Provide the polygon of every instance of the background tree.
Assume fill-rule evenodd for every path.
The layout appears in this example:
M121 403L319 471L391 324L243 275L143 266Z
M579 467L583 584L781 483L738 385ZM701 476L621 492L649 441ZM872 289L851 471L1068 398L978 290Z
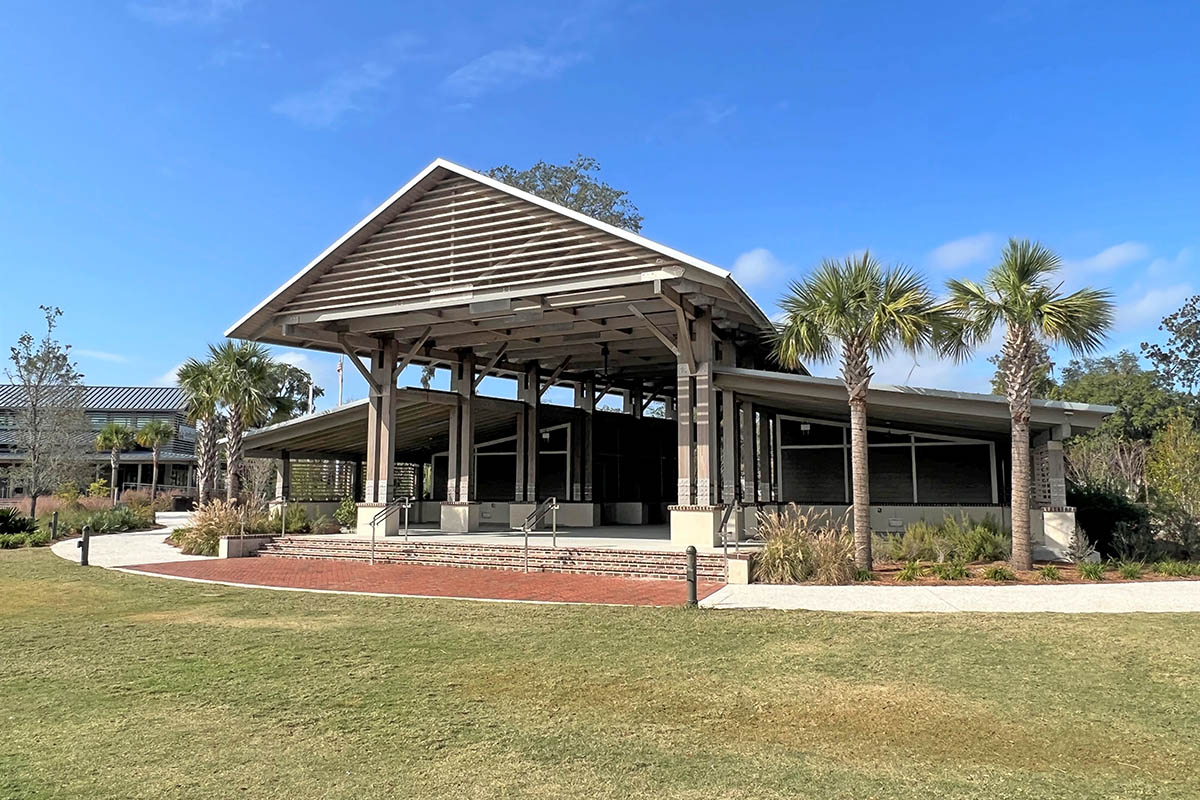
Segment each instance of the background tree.
M266 391L268 408L265 420L256 420L254 424L273 424L292 419L313 412L310 403L310 389L313 399L324 396L324 390L315 383L310 373L291 364L279 361L271 361L267 371Z
M1049 282L1061 265L1058 255L1039 243L1010 239L999 264L991 269L982 284L967 280L948 281L952 305L965 319L964 337L975 344L985 341L997 326L1003 325L1005 334L1002 356L1006 369L1004 384L1011 417L1012 565L1016 570L1032 569L1032 545L1030 537L1030 420L1038 351L1035 343L1065 345L1074 355L1087 355L1099 348L1112 322L1113 310L1109 292L1088 288L1064 295L1059 284Z
M806 280L790 284L789 294L778 303L786 315L776 334L773 351L777 362L793 370L806 360L829 362L840 356L841 376L847 390L850 413L853 514L856 566L868 570L872 567L867 432L867 395L873 372L870 359L885 358L899 347L914 354L950 339L944 335L953 320L936 304L923 279L904 267L883 268L869 253L839 261L827 260Z
M175 430L171 424L163 420L156 419L148 422L137 431L135 438L138 445L151 449L152 453L152 472L150 496L152 501L155 499L158 482L159 458L161 448L174 440Z
M1143 352L1161 373L1168 383L1181 388L1194 397L1200 385L1200 295L1194 295L1187 300L1180 309L1162 319L1159 329L1170 334L1166 345L1142 343Z
M1032 395L1036 398L1049 398L1057 385L1053 377L1054 365L1047 346L1039 340L1035 340L1032 346L1034 363L1032 379ZM991 380L992 393L997 395L1006 396L1006 377L1008 366L1004 353L999 352L986 359L997 368Z
M1197 524L1200 519L1200 433L1191 417L1182 413L1175 416L1156 436L1151 446L1147 462L1148 481L1154 494L1155 511L1160 529L1169 538L1194 540L1182 542L1190 549L1199 546Z
M1136 354L1127 349L1114 355L1072 360L1062 372L1062 382L1050 392L1049 397L1058 400L1110 405L1117 407L1118 411L1105 419L1096 432L1136 440L1148 440L1164 427L1177 411L1194 414L1193 399L1175 390L1159 371L1143 368Z
M271 375L272 363L268 352L261 344L245 341L236 342L228 340L218 345L210 346L210 358L218 395L227 412L226 453L226 481L227 501L234 502L241 498L243 456L243 439L246 429L264 419L270 408Z
M636 206L629 200L627 192L616 189L592 175L601 169L596 159L580 155L566 164L558 165L540 161L525 170L518 170L505 164L486 171L486 175L514 187L612 225L634 232L640 232L643 220Z
M189 358L177 371L177 380L187 397L187 414L189 422L196 427L195 447L197 463L198 505L205 506L211 499L216 486L220 423L219 416L220 393L216 374L210 362Z
M97 451L103 452L107 451L110 455L112 504L115 508L119 495L118 472L121 452L129 449L135 444L135 432L130 428L120 423L110 422L105 425L96 436L95 445Z
M77 477L86 443L87 424L82 409L84 389L81 383L83 376L70 356L70 345L64 345L54 338L54 331L62 311L56 307L41 306L47 330L39 341L30 331L22 334L10 351L11 368L5 369L9 381L18 387L21 405L16 409L12 443L14 451L20 454L20 461L4 473L13 484L20 486L30 499L30 516L35 519L38 497L55 491L61 484Z

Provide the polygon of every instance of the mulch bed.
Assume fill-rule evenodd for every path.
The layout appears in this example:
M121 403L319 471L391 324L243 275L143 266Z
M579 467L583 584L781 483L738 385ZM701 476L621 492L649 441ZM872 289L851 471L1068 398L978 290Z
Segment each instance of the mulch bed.
M1064 584L1127 583L1200 580L1198 576L1180 577L1163 576L1146 569L1139 579L1124 579L1114 570L1106 570L1103 581L1095 581L1084 578L1074 564L1053 563L1059 570L1059 580L1053 581L1042 578L1036 568L1052 562L1037 562L1033 571L1014 571L1016 581L993 581L982 578L982 571L994 564L980 563L966 565L971 577L957 580L944 580L931 575L923 575L912 581L898 580L896 576L904 566L905 562L876 563L872 571L877 579L871 583L904 586L924 586L945 585L949 586L978 585L993 586L1027 584L1047 585ZM1008 566L1006 562L994 562L998 566ZM927 569L931 564L921 561L923 567Z

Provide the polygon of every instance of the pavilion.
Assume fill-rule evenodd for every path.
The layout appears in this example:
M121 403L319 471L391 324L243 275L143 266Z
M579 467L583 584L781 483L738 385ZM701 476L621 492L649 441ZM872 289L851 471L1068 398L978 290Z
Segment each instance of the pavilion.
M326 473L333 495L352 494L360 503L360 527L402 495L423 498L417 514L445 531L472 532L492 526L517 526L541 502L555 497L564 526L669 524L671 541L713 547L724 535L753 529L757 510L789 502L844 511L849 502L848 411L841 382L780 369L769 357L770 319L724 269L439 159L428 166L228 330L230 337L344 354L370 386L368 399L252 432L245 441L248 455L282 459L285 496L300 463L344 465ZM995 396L878 385L870 391L870 483L874 528L899 531L910 522L959 512L1007 518L1009 427L1007 402ZM1075 524L1066 502L1062 440L1074 431L1094 428L1113 408L1037 400L1033 411L1034 532L1047 547L1062 547ZM410 363L450 369L450 391L397 387L397 376ZM487 397L477 391L488 376L515 382L514 398ZM573 406L545 403L545 392L556 384L573 390ZM606 396L619 400L619 412L598 407Z

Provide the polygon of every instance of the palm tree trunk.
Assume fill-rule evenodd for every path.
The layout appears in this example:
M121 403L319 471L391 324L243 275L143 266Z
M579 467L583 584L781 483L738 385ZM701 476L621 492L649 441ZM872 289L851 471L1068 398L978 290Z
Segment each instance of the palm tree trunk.
M231 503L238 501L241 497L242 475L244 419L241 406L230 406L229 411L227 438L227 501Z
M872 566L872 538L870 516L867 428L867 392L872 374L869 362L869 355L865 344L855 339L848 339L843 346L842 377L847 389L850 414L853 520L853 531L855 542L855 562L859 569L870 570Z
M150 497L152 505L156 497L158 469L159 446L152 447L152 464L151 487Z
M110 454L112 506L116 507L119 494L118 481L119 451L114 447Z
M1030 527L1031 501L1030 421L1032 400L1033 336L1031 331L1022 327L1010 327L1006 333L1004 352L1006 363L1006 391L1009 403L1011 422L1011 487L1012 551L1010 561L1013 570L1032 570L1032 547Z
M872 566L872 538L870 514L867 426L867 405L865 399L851 399L850 404L850 425L852 481L853 518L855 546L855 563L859 569L870 570Z
M1030 454L1029 421L1027 412L1021 420L1014 415L1011 428L1012 441L1011 446L1011 480L1012 544L1011 565L1014 570L1032 570L1032 548L1030 526L1031 463Z

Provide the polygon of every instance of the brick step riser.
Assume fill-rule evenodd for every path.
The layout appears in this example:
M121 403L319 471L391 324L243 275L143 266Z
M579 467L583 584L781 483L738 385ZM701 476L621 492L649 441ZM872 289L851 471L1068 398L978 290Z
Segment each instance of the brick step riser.
M587 558L557 558L534 557L531 553L529 565L598 568L662 572L677 572L681 574L686 570L686 564L604 560ZM523 567L525 561L523 557L489 556L480 555L449 557L443 555L423 553L388 553L376 552L376 560L402 563L411 562L454 564L487 563ZM333 554L318 551L297 549L279 550L266 549L258 551L261 557L300 557L318 559L323 558L339 560L361 560L370 558L369 552L344 552ZM718 564L697 565L698 573L723 573L725 566Z
M376 542L377 553L384 548L433 549L444 552L476 553L482 551L502 551L524 553L523 545L489 544L464 544L421 542L400 542L390 537ZM629 550L610 548L569 547L551 547L543 545L530 545L529 552L557 553L562 552L581 552L631 556L636 558L653 557L684 558L684 554L677 551ZM347 549L368 549L370 544L362 540L308 539L276 538L270 543L275 546L287 546ZM709 560L722 560L721 556L698 554L698 561Z
M531 551L528 556L532 560L571 560L622 564L631 563L686 567L686 557L648 555L640 557L619 556L602 551ZM464 551L429 548L375 548L376 557L388 556L404 558L418 556L423 557L517 559L524 561L524 553L519 550L482 550ZM370 548L339 548L284 546L271 544L260 549L259 553L286 553L293 552L333 557L369 555ZM724 559L710 557L696 560L699 568L724 569Z
M531 560L529 572L543 572L673 580L684 581L686 576L676 571L667 572L651 570L643 571L626 568L589 568L585 566L574 567L559 565L535 565ZM523 571L523 565L495 564L484 561L473 561L458 563L450 563L440 560L406 559L396 559L376 556L376 563L397 564L416 566L434 566L476 569L489 569L507 571ZM295 554L268 554L268 558L278 558L320 560L330 560L329 556L318 556ZM724 571L714 572L697 570L698 579L714 581L724 580ZM366 557L352 557L335 560L366 561Z
M655 569L686 570L686 561L679 560L627 559L602 558L588 553L568 553L542 554L529 552L529 564L584 564L651 567ZM386 551L378 548L375 557L402 560L422 559L429 560L468 561L478 560L499 561L524 564L524 555L519 553L442 553L427 551ZM323 548L291 547L284 548L267 546L259 550L259 555L306 555L313 558L370 558L371 552L366 549L359 551L327 551ZM720 560L696 564L698 570L725 570L725 565Z

